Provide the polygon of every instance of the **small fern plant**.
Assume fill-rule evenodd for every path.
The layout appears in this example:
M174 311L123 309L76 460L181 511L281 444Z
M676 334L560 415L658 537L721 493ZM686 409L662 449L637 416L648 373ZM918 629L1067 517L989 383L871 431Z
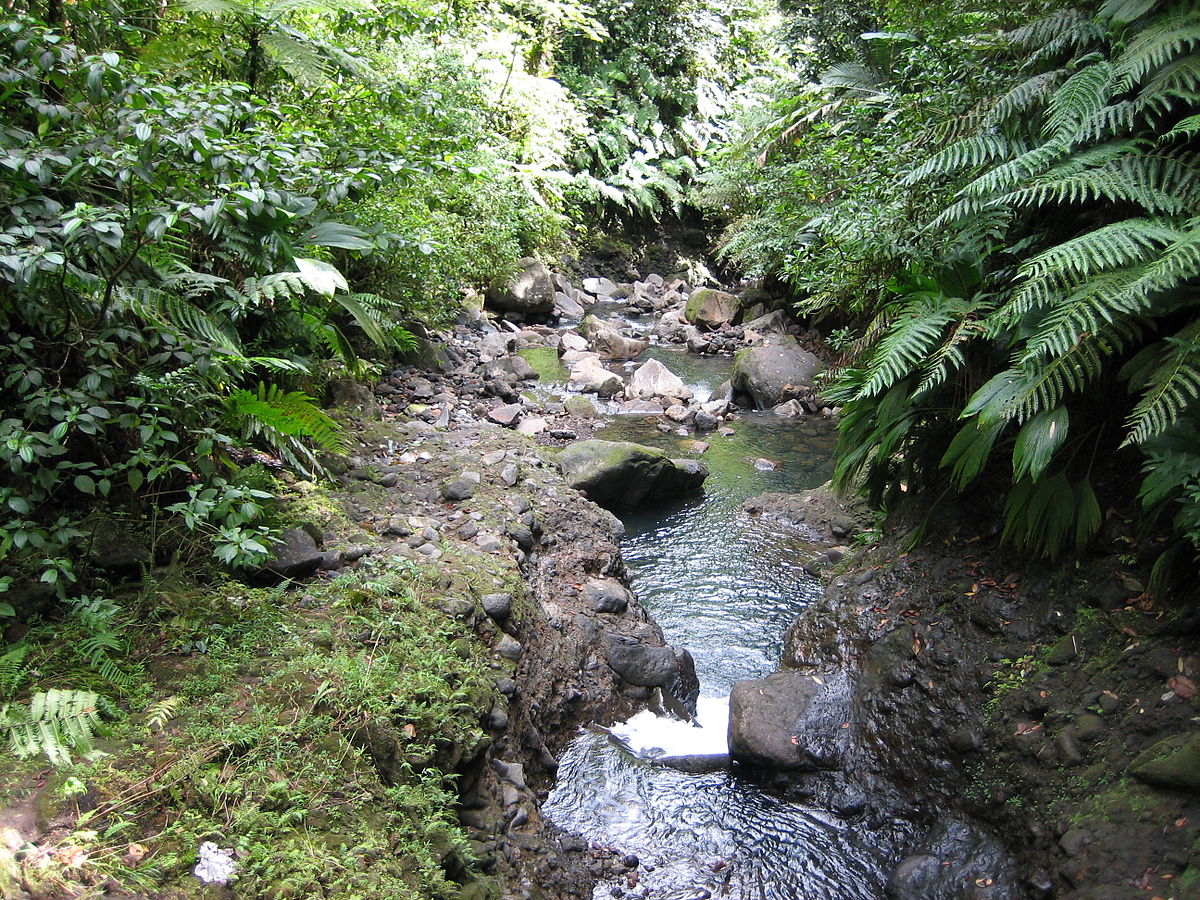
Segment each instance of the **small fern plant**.
M9 750L21 760L42 754L56 767L70 764L72 753L87 755L94 751L94 736L102 727L102 712L107 704L99 694L91 691L52 688L34 693L28 705L12 702L0 705L0 728L7 732Z

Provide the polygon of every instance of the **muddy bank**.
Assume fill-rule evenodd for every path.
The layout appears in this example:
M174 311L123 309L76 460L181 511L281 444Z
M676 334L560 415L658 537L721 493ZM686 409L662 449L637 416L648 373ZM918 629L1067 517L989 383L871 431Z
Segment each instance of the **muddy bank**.
M1200 784L1197 780L1200 659L1193 598L1154 602L1143 592L1143 573L1130 552L1137 544L1114 519L1094 553L1061 566L1042 565L1006 551L965 508L956 520L945 516L921 545L905 551L903 528L894 526L884 541L852 552L843 546L827 569L828 591L789 629L783 666L806 686L784 692L802 708L792 711L798 736L782 750L802 770L773 776L787 793L821 798L834 809L856 804L867 817L901 816L917 825L909 854L894 871L886 889L890 898L1180 898L1200 896ZM748 504L749 511L799 522L802 530L831 519L827 507L814 500L765 497Z

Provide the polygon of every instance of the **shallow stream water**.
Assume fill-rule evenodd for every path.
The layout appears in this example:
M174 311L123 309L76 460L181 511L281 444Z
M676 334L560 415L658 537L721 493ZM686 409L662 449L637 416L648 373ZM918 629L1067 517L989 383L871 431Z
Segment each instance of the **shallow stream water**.
M662 756L726 753L729 690L736 680L766 676L778 667L785 627L818 595L819 583L804 572L785 532L765 521L740 515L741 502L764 491L795 492L823 484L830 476L835 431L831 423L815 418L789 420L767 412L745 414L733 424L734 436L704 435L711 448L701 457L711 470L703 491L664 508L623 516L628 533L621 546L637 595L663 629L668 642L692 651L702 687L696 726L645 712L612 729L585 729L561 758L558 782L544 808L554 823L593 842L639 858L637 877L598 885L595 898L624 897L671 900L723 897L762 900L875 900L880 897L900 837L818 808L785 801L726 770L695 775L653 763ZM646 355L660 359L702 398L729 377L730 359L694 357L677 350L653 347ZM619 415L595 436L651 444L685 457L689 438L659 432L654 420Z

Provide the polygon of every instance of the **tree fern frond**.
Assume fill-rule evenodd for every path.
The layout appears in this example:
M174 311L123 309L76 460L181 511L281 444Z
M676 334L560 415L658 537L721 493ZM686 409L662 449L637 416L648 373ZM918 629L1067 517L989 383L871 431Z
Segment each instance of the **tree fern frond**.
M1200 396L1200 320L1192 322L1175 335L1164 340L1161 364L1149 374L1143 396L1129 417L1127 425L1131 430L1123 445L1144 443L1168 430Z
M1074 136L1077 141L1084 144L1099 142L1132 134L1139 123L1139 119L1144 110L1140 102L1132 100L1122 100L1107 105L1085 118L1079 123Z
M301 391L287 392L275 385L260 383L256 393L245 390L234 391L228 398L227 405L234 417L242 422L250 434L264 433L264 426L276 432L296 438L308 438L325 451L344 452L346 439L339 425L316 405L314 399Z
M1200 11L1190 10L1181 14L1159 18L1134 36L1116 61L1116 73L1128 88L1141 83L1149 74L1163 69L1177 57L1200 46Z
M31 645L25 644L18 644L10 649L0 656L0 699L7 700L13 696L20 688L29 670L29 666L26 660L31 650Z
M317 84L329 77L328 65L325 59L311 48L298 33L289 31L269 31L261 36L262 45L280 66L290 75L299 81L310 84Z
M1073 41L1082 42L1083 38L1073 36L1090 33L1086 31L1092 24L1089 17L1080 9L1067 9L1049 16L1039 19L1013 30L1006 35L1007 40L1018 47L1029 50L1037 50L1065 36L1071 36Z
M941 340L946 326L962 311L964 304L951 298L916 295L895 317L887 334L880 342L867 365L869 376L861 390L860 397L873 397L888 389L917 369Z
M1200 132L1200 114L1196 114L1185 118L1176 123L1172 129L1162 136L1161 141L1162 143L1181 137L1190 138Z
M1092 279L1049 307L1026 342L1020 360L1023 365L1036 366L1042 358L1069 353L1081 340L1095 340L1109 353L1118 351L1132 342L1141 331L1141 317L1150 306L1146 295L1128 288L1137 283L1136 272L1123 271L1099 276Z
M131 312L146 321L151 322L164 331L175 334L183 343L201 342L219 351L236 354L241 354L240 343L235 332L225 323L219 322L207 313L176 294L155 290L135 289L125 292L126 301Z
M983 133L965 139L950 145L932 156L910 172L903 178L903 183L909 185L918 183L932 177L943 177L967 168L975 168L1010 156L1012 147L1009 141L1000 135Z
M1046 102L1065 75L1065 69L1055 69L1034 75L1012 88L996 101L982 121L982 128L997 128L1002 126L1015 116L1028 117L1036 107Z
M1190 54L1173 62L1159 70L1155 71L1139 92L1138 101L1141 105L1160 112L1167 112L1173 105L1175 100L1182 99L1195 106L1194 98L1200 89L1200 54Z
M1048 302L1051 296L1063 289L1086 280L1107 270L1138 265L1150 259L1179 236L1178 230L1158 219L1136 218L1129 219L1096 229L1044 251L1021 265L1017 276L1022 282L1013 296L1010 307L1016 315L1023 315L1033 307Z
M1103 342L1092 336L1085 336L1066 353L1049 359L1037 360L1016 369L1019 375L1013 395L999 412L1002 418L1022 423L1040 411L1059 406L1068 394L1080 391L1101 373L1105 356Z
M1009 191L1033 177L1039 175L1066 156L1070 148L1064 141L1052 140L1031 149L1012 159L985 172L964 187L959 196L988 197L1004 191Z
M1095 115L1105 106L1112 91L1114 77L1113 66L1106 61L1099 61L1080 70L1068 78L1049 98L1046 120L1042 130L1044 140L1067 139L1074 136L1082 122Z
M146 728L151 732L161 731L174 716L183 699L177 695L170 695L150 705L145 712L146 720Z
M1051 203L1066 203L1079 204L1102 200L1114 203L1134 203L1150 214L1178 215L1195 208L1200 180L1192 166L1174 159L1143 155L1119 159L1098 168L1063 176L1046 176L1025 187L1005 195L1001 200L1018 205L1042 206Z
M982 334L982 327L979 320L980 314L989 311L991 303L977 301L957 314L957 320L946 336L941 345L928 356L921 369L921 378L913 394L914 401L923 394L943 384L950 375L959 370L965 365L964 346L973 338Z

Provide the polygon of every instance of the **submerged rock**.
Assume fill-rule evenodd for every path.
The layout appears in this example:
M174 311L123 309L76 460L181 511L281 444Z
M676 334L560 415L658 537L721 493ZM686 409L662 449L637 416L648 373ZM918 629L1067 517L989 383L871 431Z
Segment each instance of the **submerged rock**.
M699 488L710 473L706 465L694 460L674 460L661 450L630 442L591 440L573 443L558 454L558 462L569 485L585 492L589 498L600 505L612 508L626 508L651 504Z

